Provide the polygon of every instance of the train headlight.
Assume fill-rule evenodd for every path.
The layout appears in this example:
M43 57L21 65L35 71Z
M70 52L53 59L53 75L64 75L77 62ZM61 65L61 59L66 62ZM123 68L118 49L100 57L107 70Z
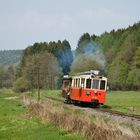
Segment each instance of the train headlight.
M86 91L86 95L90 95L90 91Z

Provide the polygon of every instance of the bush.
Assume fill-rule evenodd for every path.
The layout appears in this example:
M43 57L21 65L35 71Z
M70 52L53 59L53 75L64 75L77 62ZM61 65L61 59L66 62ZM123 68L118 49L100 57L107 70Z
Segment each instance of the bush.
M18 78L14 84L13 90L17 92L24 92L29 90L30 88L30 84L28 80L24 77L20 77L19 80Z

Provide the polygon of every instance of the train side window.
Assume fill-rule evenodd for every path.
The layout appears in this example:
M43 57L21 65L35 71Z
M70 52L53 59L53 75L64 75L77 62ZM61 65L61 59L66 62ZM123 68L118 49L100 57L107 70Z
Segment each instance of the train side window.
M85 84L85 78L82 78L81 81L81 87L83 88Z
M86 82L86 88L91 88L91 79L87 79Z
M73 88L75 85L75 79L73 79L72 84Z
M78 78L78 89L80 86L80 78Z
M72 86L76 87L76 79L74 79L74 85Z
M105 90L105 80L101 80L100 84L100 88L101 90Z
M73 79L73 87L75 87L75 79Z
M77 79L75 79L75 87L77 87Z
M95 79L93 79L93 81L92 88L95 89L99 89L99 80Z

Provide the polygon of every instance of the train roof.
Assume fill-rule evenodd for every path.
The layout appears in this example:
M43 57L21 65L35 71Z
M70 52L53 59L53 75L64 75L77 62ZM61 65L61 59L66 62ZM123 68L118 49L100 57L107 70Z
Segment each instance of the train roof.
M107 78L101 75L100 76L100 71L96 70L89 70L91 71L87 71L75 74L74 76L69 77L68 75L64 76L63 80L64 79L70 79L68 80L75 78L91 78L102 79L107 80Z
M64 75L63 78L63 80L73 80L71 79L73 78L68 75Z
M107 78L103 76L99 76L87 75L78 75L76 76L71 77L74 78L87 78L92 79L90 78L97 79L107 80Z

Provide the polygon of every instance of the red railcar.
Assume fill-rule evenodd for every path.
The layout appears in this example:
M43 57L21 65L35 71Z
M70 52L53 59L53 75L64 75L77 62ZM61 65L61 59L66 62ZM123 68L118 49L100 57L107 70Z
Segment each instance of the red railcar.
M83 72L71 77L64 77L63 82L62 94L66 99L66 101L67 103L76 102L90 103L94 106L97 106L101 104L104 104L105 102L106 95L107 79L106 77L102 76L99 75L99 71L91 70L92 71Z

